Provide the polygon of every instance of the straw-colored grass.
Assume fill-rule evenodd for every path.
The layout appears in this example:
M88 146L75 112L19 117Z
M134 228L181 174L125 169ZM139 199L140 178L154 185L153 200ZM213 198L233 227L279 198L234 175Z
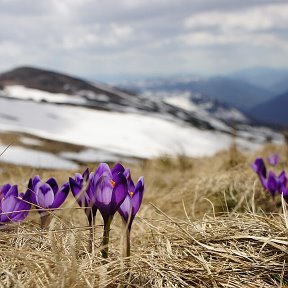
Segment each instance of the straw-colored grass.
M102 231L101 215L97 214L94 249L92 253L87 252L89 232L84 214L76 205L74 200L71 196L62 209L57 210L48 229L40 230L37 212L32 212L22 225L4 226L0 231L0 287L234 287L285 287L288 275L288 223L286 203L282 202L280 195L276 204L262 189L249 165L256 156L266 156L275 151L282 153L282 163L278 169L287 168L284 147L268 146L255 154L244 155L239 152L223 152L209 158L189 159L182 155L174 159L166 157L130 165L134 178L141 175L145 176L146 189L142 208L132 227L132 255L130 259L126 259L121 256L123 237L120 218L117 214L111 228L111 238L110 255L108 260L101 259L100 246ZM72 171L43 171L6 165L1 165L0 182L18 183L23 190L29 177L37 173L46 179L53 174L60 182L65 182Z

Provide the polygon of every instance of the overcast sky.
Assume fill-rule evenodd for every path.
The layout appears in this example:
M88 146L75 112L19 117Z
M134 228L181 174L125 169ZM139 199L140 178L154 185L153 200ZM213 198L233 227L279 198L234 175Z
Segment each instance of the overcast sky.
M282 0L143 0L5 0L0 0L0 71L23 65L34 65L45 68L61 71L96 80L109 80L122 79L129 76L165 75L183 73L220 74L247 67L259 66L288 67L288 0Z

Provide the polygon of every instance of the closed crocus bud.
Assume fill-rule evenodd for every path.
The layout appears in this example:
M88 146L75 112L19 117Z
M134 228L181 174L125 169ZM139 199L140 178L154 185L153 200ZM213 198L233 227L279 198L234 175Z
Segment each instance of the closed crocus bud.
M101 163L98 168L91 180L90 190L89 192L91 198L95 199L95 204L98 209L103 217L104 223L109 221L109 218L112 218L117 211L120 206L123 202L128 192L127 181L123 173L125 168L119 163L114 166L111 171L107 163Z
M26 193L18 193L18 189L17 185L12 186L9 184L4 184L0 189L0 225L5 223L12 222L19 222L25 219L27 216L31 207L29 200Z
M110 171L109 165L105 163L101 163L95 173L90 177L90 181L87 193L89 197L101 214L104 222L104 227L101 253L104 258L108 258L108 250L109 240L110 226L114 216L120 206L123 202L125 198L128 191L127 182L126 178L123 174L125 169L120 163L116 164Z
M261 158L257 158L253 164L251 164L251 167L255 172L258 176L261 183L264 189L267 189L267 172L265 164L263 159Z
M283 187L286 187L287 181L287 179L285 171L282 171L277 177L276 174L274 172L270 171L268 176L267 185L268 190L271 194L274 199L276 192L281 193Z
M125 176L127 180L128 186L128 192L126 195L125 199L119 208L118 211L122 218L125 224L125 228L126 232L125 234L126 238L125 244L126 242L125 249L125 256L128 257L130 256L130 234L133 221L137 213L138 212L142 202L144 191L144 177L140 177L136 185L136 187L131 177L130 169L126 169L124 173Z
M128 229L131 230L132 223L137 213L138 212L142 202L144 191L144 177L140 177L135 187L131 177L130 170L126 168L125 173L128 183L128 189L129 189L124 201L118 210L119 213L127 224L128 225Z
M273 166L277 166L280 161L280 157L279 154L273 154L269 156L268 159L269 163Z
M95 205L95 200L90 198L89 193L88 194L91 178L93 177L94 173L90 173L89 168L87 168L82 174L78 173L76 173L74 178L70 177L69 182L72 193L80 207L86 208L85 209L85 213L88 219L89 225L91 226L96 215L97 209Z

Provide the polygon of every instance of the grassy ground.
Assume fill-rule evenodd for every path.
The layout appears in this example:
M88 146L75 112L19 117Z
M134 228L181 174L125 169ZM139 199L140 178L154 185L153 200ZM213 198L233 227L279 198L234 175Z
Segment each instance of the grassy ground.
M287 168L286 150L282 147L269 145L254 154L244 155L232 149L228 152L222 152L210 158L192 159L182 156L172 159L165 156L155 160L145 161L130 165L134 178L144 175L146 188L143 205L132 229L132 255L129 261L121 256L123 238L120 218L118 214L112 225L110 255L108 261L102 259L99 252L102 233L101 217L98 213L95 229L94 251L90 254L87 250L89 233L85 217L75 203L74 199L70 196L63 209L56 211L48 230L40 230L37 212L32 212L24 223L18 226L4 226L0 231L0 287L210 287L285 287L285 278L288 274L287 262L288 258L288 226L280 198L275 204L266 192L262 191L259 182L249 166L256 156L267 156L272 152L279 152L282 156L282 161L278 169ZM20 188L24 189L30 176L37 174L45 178L55 176L59 182L63 182L76 171L50 171L0 164L0 183L18 183Z

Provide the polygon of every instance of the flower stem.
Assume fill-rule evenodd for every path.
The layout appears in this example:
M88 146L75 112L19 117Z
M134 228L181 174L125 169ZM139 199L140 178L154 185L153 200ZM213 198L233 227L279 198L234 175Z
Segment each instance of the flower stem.
M102 248L101 253L103 258L108 258L109 248L109 243L110 227L113 217L114 216L110 216L108 219L108 221L104 221L104 229L103 233Z
M127 229L126 234L126 257L130 257L131 254L130 249L130 231L131 230Z
M131 254L130 249L130 230L127 226L127 224L125 221L124 225L125 223L125 247L124 256L126 257L130 257Z
M89 241L88 252L91 253L93 252L94 240L94 230L93 226L90 226L89 229Z
M93 252L94 242L94 216L91 209L85 209L85 212L88 219L89 229L89 237L88 252L91 253Z
M49 213L41 213L40 216L40 225L41 229L43 229L47 228L47 227L49 224L49 217L50 219L49 215L50 217Z

